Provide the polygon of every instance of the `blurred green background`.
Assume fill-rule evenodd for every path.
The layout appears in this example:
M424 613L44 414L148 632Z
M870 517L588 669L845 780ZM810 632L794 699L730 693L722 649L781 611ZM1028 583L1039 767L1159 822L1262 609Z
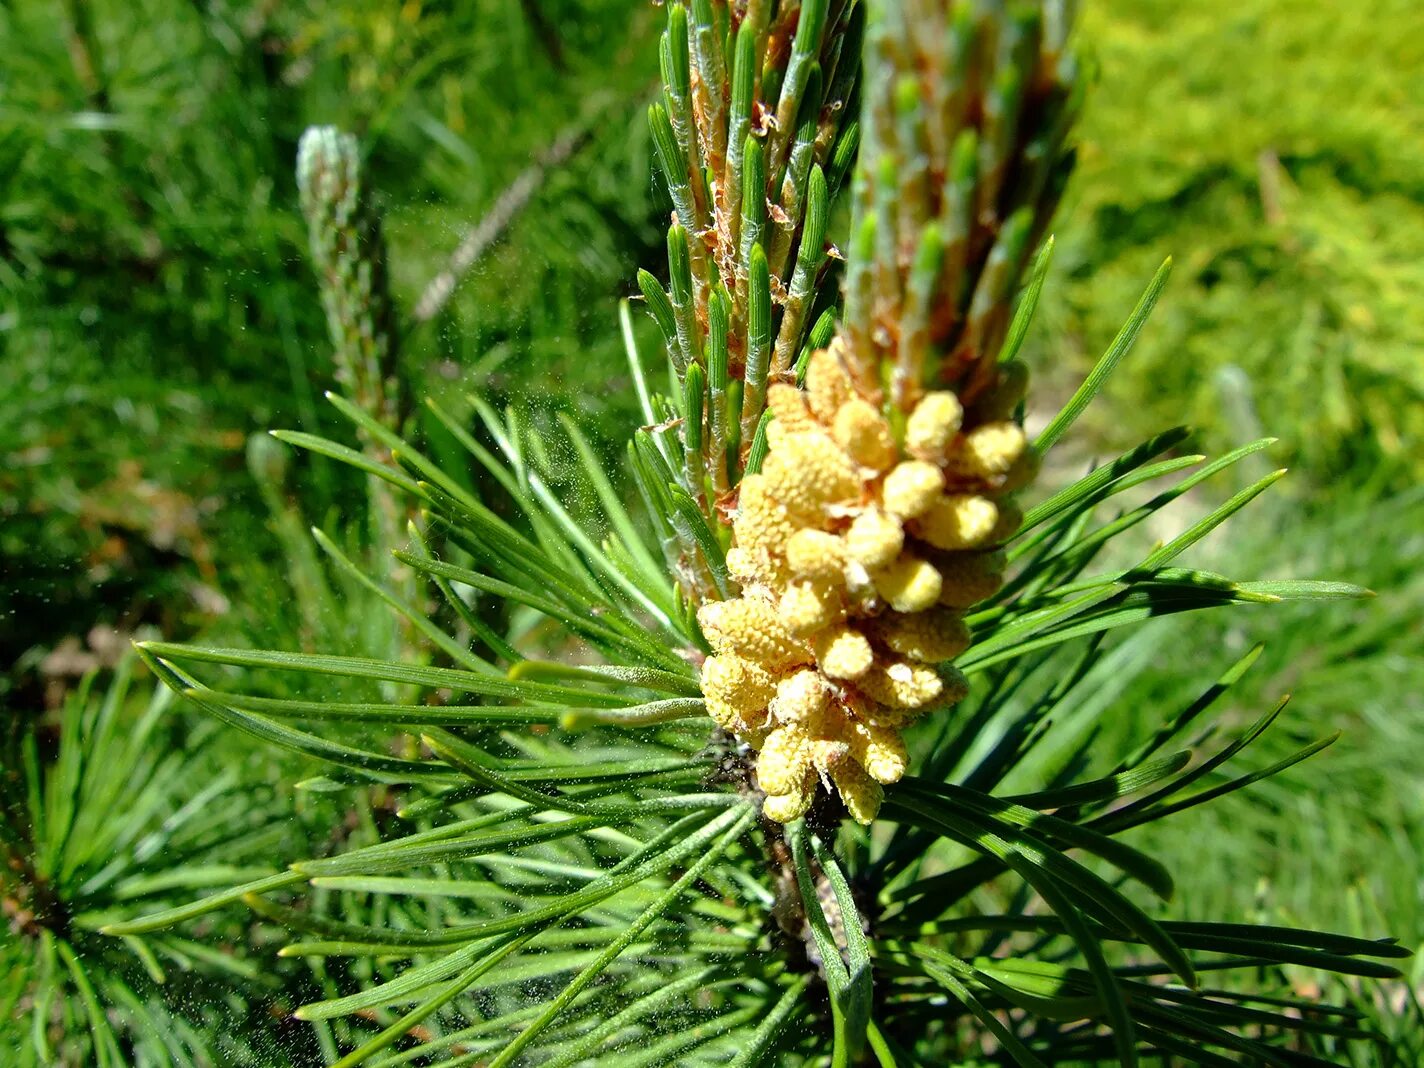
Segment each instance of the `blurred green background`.
M397 300L406 318L461 240L554 145L572 143L437 316L410 329L401 369L414 396L456 390L547 397L583 415L592 433L615 442L637 418L624 375L616 311L639 265L659 269L666 206L651 177L643 109L652 92L660 11L624 0L481 0L475 4L225 0L10 0L0 5L0 674L0 697L19 715L43 715L85 667L110 662L134 631L151 626L172 637L282 632L284 549L273 529L273 501L299 494L308 517L338 517L352 491L327 465L305 462L261 484L245 462L248 437L269 427L334 428L320 397L333 372L291 168L306 125L329 122L358 133L385 216ZM1067 463L1082 464L1172 424L1190 423L1207 453L1269 432L1281 440L1267 456L1293 476L1204 545L1197 563L1243 575L1337 578L1372 586L1378 599L1162 625L1140 654L1142 673L1115 694L1124 732L1139 729L1257 640L1269 649L1238 698L1242 721L1285 690L1297 694L1277 746L1343 729L1336 747L1246 800L1193 815L1152 846L1178 858L1181 916L1270 918L1422 941L1424 706L1421 702L1424 506L1419 493L1424 382L1424 16L1413 0L1323 4L1309 0L1096 0L1083 5L1079 41L1100 72L1079 135L1079 167L1059 226L1057 254L1030 345L1038 413L1052 411L1107 343L1162 257L1175 256L1175 277L1136 350L1084 422Z

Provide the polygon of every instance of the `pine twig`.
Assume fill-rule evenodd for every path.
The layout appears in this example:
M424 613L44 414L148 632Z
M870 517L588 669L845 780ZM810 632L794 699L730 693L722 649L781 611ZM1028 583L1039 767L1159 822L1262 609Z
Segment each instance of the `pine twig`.
M537 159L517 175L496 199L484 216L469 230L454 251L445 267L427 283L414 310L413 319L416 324L425 323L439 314L451 299L461 279L478 260L504 236L541 187L549 169L563 165L591 138L591 125L582 123L561 133Z

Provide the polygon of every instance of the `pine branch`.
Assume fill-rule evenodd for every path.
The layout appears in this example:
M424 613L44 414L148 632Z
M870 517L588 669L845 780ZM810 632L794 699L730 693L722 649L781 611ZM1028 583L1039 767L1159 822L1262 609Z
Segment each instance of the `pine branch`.
M582 122L559 134L549 146L503 190L478 223L469 229L449 258L448 264L426 284L412 314L412 321L418 325L435 318L449 302L462 278L476 262L503 237L541 188L548 171L567 162L587 143L592 131L592 123Z

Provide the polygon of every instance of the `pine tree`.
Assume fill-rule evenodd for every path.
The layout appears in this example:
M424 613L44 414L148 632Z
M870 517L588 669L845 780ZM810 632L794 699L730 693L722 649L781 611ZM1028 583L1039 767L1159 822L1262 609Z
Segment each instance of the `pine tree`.
M425 644L425 660L142 642L139 653L163 682L218 720L332 765L324 790L390 789L406 829L360 848L301 860L201 901L104 929L133 939L241 901L293 935L281 954L309 961L324 996L299 1008L343 1064L830 1063L1329 1063L1363 1035L1351 1015L1290 989L1287 968L1390 977L1397 944L1276 926L1156 920L1145 901L1172 895L1169 871L1120 836L1245 787L1319 751L1327 738L1268 768L1241 770L1242 752L1281 715L1279 705L1224 742L1206 729L1257 653L1207 669L1205 684L1122 752L1095 748L1093 686L1114 665L1111 632L1160 616L1217 607L1360 596L1345 583L1238 580L1185 567L1181 556L1279 478L1270 474L1136 557L1130 533L1198 485L1266 447L1258 441L1214 460L1176 453L1188 434L1170 429L1053 492L1032 494L1037 470L1131 348L1167 280L1165 264L1090 377L1034 438L1024 428L1025 367L1016 359L1038 301L1052 244L1043 240L1069 168L1080 81L1067 43L1071 5L805 0L798 6L701 0L667 6L662 99L649 109L656 154L672 203L666 286L644 271L639 286L664 339L668 388L660 391L623 307L630 373L646 425L631 435L624 486L574 417L554 431L522 406L430 409L472 464L429 456L370 405L332 397L366 450L302 434L281 437L379 477L421 517L395 561L421 578L434 607L386 582L379 595ZM254 671L291 678L285 694L254 692ZM314 245L334 248L337 220L321 216ZM365 696L324 695L329 680Z

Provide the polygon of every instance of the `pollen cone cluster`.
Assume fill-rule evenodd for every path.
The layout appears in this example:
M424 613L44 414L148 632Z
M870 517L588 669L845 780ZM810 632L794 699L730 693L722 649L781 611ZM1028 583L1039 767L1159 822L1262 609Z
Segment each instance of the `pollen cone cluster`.
M774 415L763 470L742 480L728 565L742 596L702 606L698 619L713 651L700 676L709 712L722 727L758 750L757 774L767 818L787 823L808 811L819 783L837 790L853 818L867 824L879 809L883 785L897 781L907 769L902 730L927 712L954 704L967 693L963 676L947 663L969 645L962 611L993 593L1002 582L1003 555L992 548L1016 530L1020 515L1007 495L1033 475L1034 457L1012 415L1022 393L1024 377L1011 367L999 373L997 384L965 411L955 392L928 392L908 414L900 437L847 373L838 341L811 356L804 391L775 384L767 396Z

